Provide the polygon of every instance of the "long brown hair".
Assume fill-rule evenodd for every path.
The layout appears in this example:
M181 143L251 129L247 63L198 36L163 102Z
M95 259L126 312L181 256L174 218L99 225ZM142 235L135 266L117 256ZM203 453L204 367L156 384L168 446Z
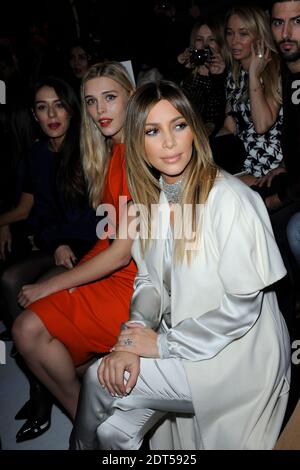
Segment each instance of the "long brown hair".
M72 87L66 82L60 78L52 76L42 78L35 84L33 92L33 103L35 108L35 98L37 93L41 88L46 87L53 88L60 100L63 106L70 117L70 122L64 138L59 150L61 157L57 177L57 185L62 191L66 200L72 203L75 202L82 203L86 203L87 191L83 173L83 169L80 156L80 145L79 141L80 125L80 107L78 99Z
M160 191L159 181L148 161L145 149L145 125L147 117L152 107L161 100L168 100L183 117L192 131L194 139L191 161L186 170L181 200L181 207L187 204L192 205L192 231L197 232L196 208L198 204L204 204L216 178L217 168L214 164L207 136L203 126L184 93L176 84L168 81L161 81L157 83L149 83L139 88L131 98L129 102L124 125L125 141L125 149L128 185L134 203L143 205L146 209L145 213L141 215L144 225L148 230L148 237L141 241L143 253L147 249L151 235L151 204L158 204ZM187 241L183 238L175 241L175 259L183 260Z

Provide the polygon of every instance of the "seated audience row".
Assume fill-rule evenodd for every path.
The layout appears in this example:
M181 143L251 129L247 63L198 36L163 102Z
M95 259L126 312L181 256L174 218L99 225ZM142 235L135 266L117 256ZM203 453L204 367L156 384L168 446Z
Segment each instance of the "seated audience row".
M15 198L12 208L0 215L2 271L0 279L7 327L12 327L16 346L25 361L31 386L30 399L15 417L27 419L17 435L18 442L44 433L50 426L51 392L75 423L71 441L72 448L139 449L147 431L158 425L151 439L151 448L269 449L274 447L285 415L290 379L290 342L285 323L278 308L273 284L286 279L284 266L275 242L267 213L257 192L264 198L284 262L289 271L287 239L296 257L299 252L299 228L298 167L291 150L299 134L297 109L289 104L298 70L299 56L292 46L297 38L293 29L284 27L290 13L300 13L300 1L274 3L271 23L275 47L267 14L257 7L234 7L225 17L225 40L216 21L207 19L197 23L192 31L191 47L177 57L187 73L180 86L164 80L139 86L136 92L127 71L117 62L99 63L86 70L81 85L82 118L74 91L63 80L53 77L39 83L35 89L34 116L46 138L34 144L29 159L23 157L19 178L19 201ZM186 222L194 234L192 250L183 235L177 239L176 217L186 203L195 208ZM153 203L166 212L157 221L158 238L150 241L150 208ZM14 227L21 222L26 227L24 251L15 258ZM100 206L99 212L104 217L97 226L95 212L99 203L112 205L117 221L112 221ZM146 228L146 240L123 235L134 224ZM88 370L77 409L80 390L80 376L99 354L106 356ZM268 350L263 370L252 354L254 341L258 352ZM136 222L131 198L148 210ZM238 381L239 397L228 385L231 375ZM197 286L190 280L190 296L185 296L186 282L194 271ZM202 224L197 226L196 204L202 204ZM218 167L238 175L253 191ZM185 433L177 412L187 414ZM280 71L278 51L289 67ZM217 428L211 418L217 411L222 423ZM176 380L165 397L162 392L175 376ZM250 394L252 406L242 407L243 399ZM208 304L201 293L214 289ZM237 150L228 158L227 143ZM208 133L213 150L214 164L207 139ZM249 365L245 379L242 372L245 363ZM196 379L205 375L205 386ZM293 124L292 129L286 124L291 115ZM126 177L123 141L126 147ZM237 430L228 436L228 426ZM33 246L26 245L29 233ZM261 386L252 391L252 382ZM269 376L264 374L267 360ZM222 399L216 389L222 389Z

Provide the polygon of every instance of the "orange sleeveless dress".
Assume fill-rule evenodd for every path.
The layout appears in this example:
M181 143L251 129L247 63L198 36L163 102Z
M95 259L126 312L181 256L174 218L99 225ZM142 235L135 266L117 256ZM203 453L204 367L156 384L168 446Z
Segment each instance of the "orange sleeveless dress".
M27 308L38 315L51 335L61 341L67 348L76 366L86 362L93 354L98 353L108 352L115 343L120 330L121 323L128 320L130 301L133 291L133 284L137 269L133 259L129 265L107 277L95 282L78 287L71 294L68 289L61 291L34 302ZM129 201L130 197L127 187L123 144L114 145L113 154L109 165L102 201L107 204L112 204L116 211L116 221L118 224L119 208L119 196L126 196ZM109 245L109 241L100 239L83 259L91 258L101 251L105 250Z

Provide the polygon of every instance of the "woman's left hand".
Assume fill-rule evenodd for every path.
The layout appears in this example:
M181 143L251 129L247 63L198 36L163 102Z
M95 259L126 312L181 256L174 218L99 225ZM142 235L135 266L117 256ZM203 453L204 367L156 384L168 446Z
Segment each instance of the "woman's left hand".
M256 48L252 42L251 47L251 60L249 70L249 76L252 76L259 80L268 63L272 60L270 56L270 50L266 46L263 40L256 41Z
M128 352L136 354L139 356L144 357L158 358L159 354L157 344L157 333L151 329L144 326L138 323L128 323L126 329L121 331L116 344L110 351L123 352Z

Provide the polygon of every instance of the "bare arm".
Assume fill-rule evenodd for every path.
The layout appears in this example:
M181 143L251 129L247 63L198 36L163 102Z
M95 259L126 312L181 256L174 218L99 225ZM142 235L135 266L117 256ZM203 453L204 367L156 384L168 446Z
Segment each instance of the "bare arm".
M183 65L187 68L191 68L191 65L189 60L190 58L190 49L188 48L187 47L184 51L177 56L177 60L179 64Z
M131 250L132 240L127 240L115 239L109 247L92 258L87 260L74 268L70 271L61 274L52 278L47 281L49 293L57 292L64 289L68 289L91 282L109 275L125 266L130 262L131 256Z
M32 208L34 203L33 195L29 193L23 192L21 195L20 200L16 208L15 208L0 215L0 226L7 225L12 224L10 223L16 222L27 219Z
M19 304L24 307L36 300L56 292L66 289L70 289L100 279L109 275L127 265L131 260L131 252L132 240L129 238L124 239L117 236L110 246L93 257L81 263L69 271L63 273L53 277L46 281L38 284L23 286L19 294L18 299ZM128 215L126 211L120 222L119 232L124 233L124 225L128 226L134 217Z
M262 74L267 64L272 60L270 57L270 51L266 49L261 41L258 41L258 50L263 54L261 58L257 55L252 44L252 51L251 62L249 70L249 93L251 114L255 129L258 134L264 134L273 126L277 118L279 110L279 104L275 103L273 100L266 98L265 89L260 80Z

